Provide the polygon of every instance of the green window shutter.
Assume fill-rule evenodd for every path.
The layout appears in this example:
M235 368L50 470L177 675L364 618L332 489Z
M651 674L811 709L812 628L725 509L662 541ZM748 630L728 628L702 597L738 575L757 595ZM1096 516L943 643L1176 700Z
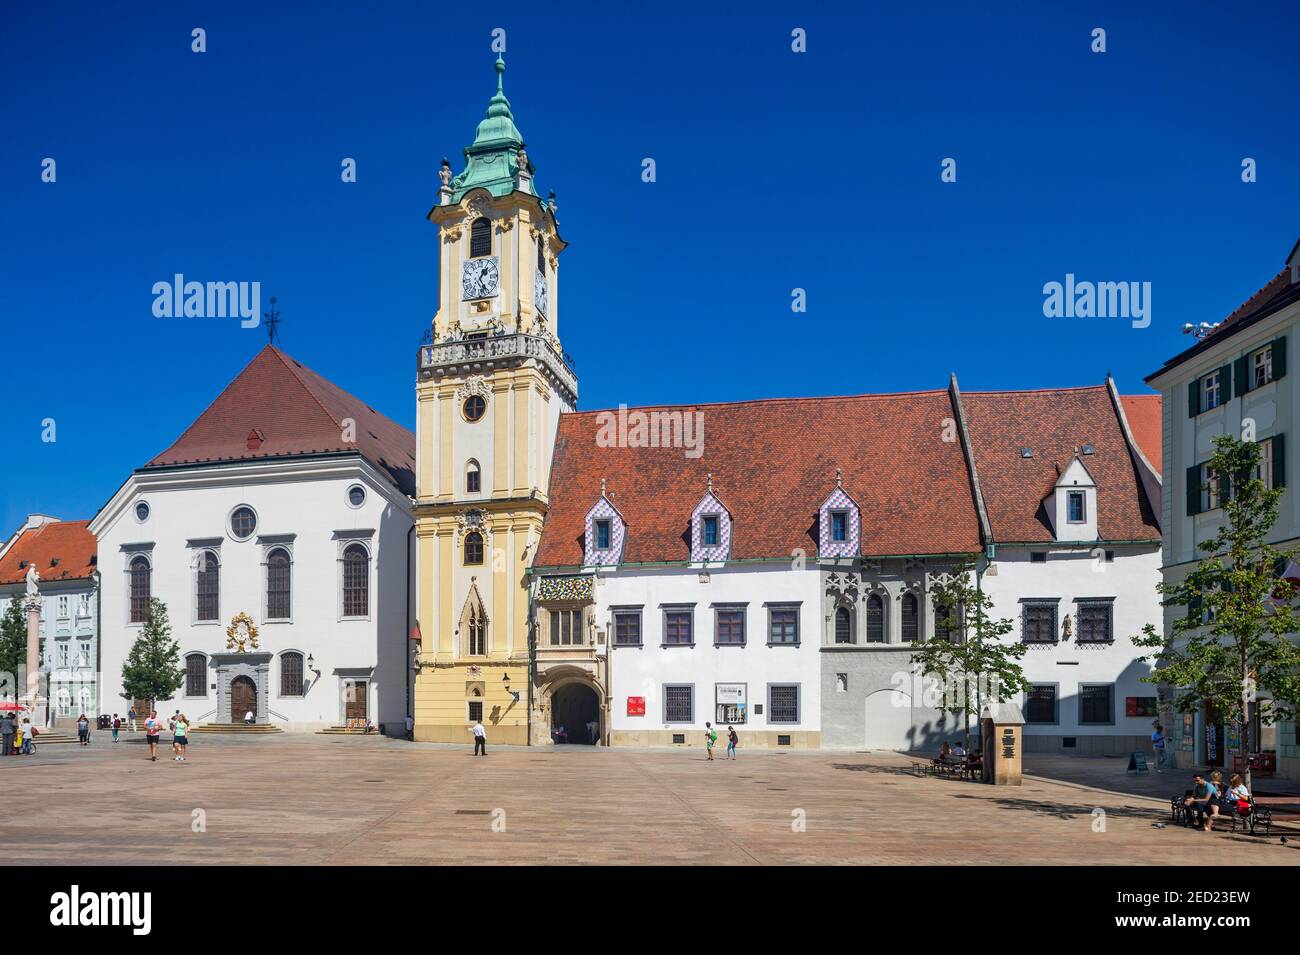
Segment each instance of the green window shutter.
M1272 436L1272 480L1274 489L1285 487L1285 443L1283 433Z
M1284 377L1286 373L1286 337L1279 337L1273 341L1271 345L1272 353L1271 359L1272 363L1272 375L1274 380Z
M1189 620L1195 621L1199 621L1202 613L1202 601L1199 595L1193 595L1190 599L1187 606L1187 616Z
M1231 499L1232 493L1232 483L1230 474L1224 473L1219 478L1219 505L1222 507L1224 503Z
M1188 468L1186 474L1186 500L1187 516L1193 516L1200 513L1200 469L1198 464Z
M1189 383L1188 388L1188 397L1189 417L1196 417L1200 412L1199 402L1200 392L1200 382L1198 378Z
M1220 367L1219 372L1220 394L1220 405L1225 404L1233 397L1232 380L1233 369L1231 364Z
M1244 395L1251 390L1249 376L1250 372L1249 363L1249 356L1242 356L1234 362L1235 376L1235 391L1238 396Z

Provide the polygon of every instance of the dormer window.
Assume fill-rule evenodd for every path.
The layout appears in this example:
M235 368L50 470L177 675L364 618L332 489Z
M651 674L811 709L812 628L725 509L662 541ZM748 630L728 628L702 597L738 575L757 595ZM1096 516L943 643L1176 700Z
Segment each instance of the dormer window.
M708 475L707 491L692 511L690 518L690 560L695 561L724 561L729 559L733 534L733 517L719 498L713 492L712 475Z
M719 529L719 519L718 515L705 515L702 519L702 544L706 547L714 547L718 545Z
M842 474L837 468L835 488L819 507L817 524L818 556L836 558L857 556L859 549L861 530L860 512L857 505L842 486Z
M584 564L596 566L612 566L621 563L626 533L626 523L605 492L604 482L602 480L601 495L586 515L584 539Z
M484 217L479 217L472 223L470 237L470 257L475 258L491 255L492 248L491 235L491 225L490 220Z
M1085 523L1087 519L1086 510L1086 494L1082 491L1069 491L1067 505L1067 520L1071 523L1078 524Z
M596 548L599 550L608 550L611 545L611 521L608 519L603 519L595 522L596 540Z

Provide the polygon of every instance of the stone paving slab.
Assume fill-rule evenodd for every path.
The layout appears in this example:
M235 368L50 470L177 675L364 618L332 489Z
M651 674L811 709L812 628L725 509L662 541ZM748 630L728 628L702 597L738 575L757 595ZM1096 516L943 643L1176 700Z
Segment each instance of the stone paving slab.
M913 776L910 757L895 754L742 752L740 760L707 762L699 751L499 747L480 759L467 749L384 739L287 734L253 739L204 739L191 747L189 762L172 763L166 743L156 764L139 741L112 744L105 733L89 747L55 747L32 759L0 759L0 780L12 797L31 792L33 810L20 826L0 825L3 858L10 864L631 864L781 864L1286 865L1300 863L1300 841L1155 827L1168 821L1167 798L1038 777L1017 788ZM1099 761L1097 767L1073 767L1075 775L1100 779L1116 761ZM195 810L201 810L207 831L192 832Z

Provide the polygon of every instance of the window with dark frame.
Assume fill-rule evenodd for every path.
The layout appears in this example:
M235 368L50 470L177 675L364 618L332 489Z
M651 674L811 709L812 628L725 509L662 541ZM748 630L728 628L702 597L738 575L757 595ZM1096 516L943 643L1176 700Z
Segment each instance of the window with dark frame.
M717 546L719 533L719 519L717 515L705 515L702 519L702 545L708 547Z
M369 554L362 545L353 543L344 550L343 569L343 617L363 617L369 615Z
M1026 601L1022 608L1022 638L1024 643L1054 643L1057 639L1057 629L1056 624L1057 604L1051 601Z
M1080 601L1076 611L1076 640L1080 643L1113 643L1112 618L1112 604L1108 601Z
M866 642L871 643L885 643L884 620L884 603L882 597L877 594L872 594L867 597L866 612Z
M834 638L836 644L851 644L855 643L852 627L852 619L850 610L845 607L838 607L835 612L835 634Z
M280 697L300 697L304 695L304 672L303 657L301 653L294 651L289 651L280 655Z
M596 549L601 550L608 550L611 546L611 521L607 519L603 519L595 522L596 537Z
M215 554L210 551L204 551L200 558L199 567L196 577L196 620L206 622L219 620L219 563Z
M287 619L291 618L291 564L288 553L284 548L275 548L269 555L267 561L267 620Z
M148 614L151 591L151 569L148 559L142 556L137 556L130 561L130 623L143 623Z
M1036 685L1032 686L1026 694L1026 705L1025 718L1027 723L1036 724L1054 724L1058 722L1056 708L1057 689L1055 685Z
M831 513L831 519L832 541L837 542L843 542L847 540L847 512L839 511Z
M934 607L935 622L934 627L934 639L951 642L955 642L958 637L958 630L956 626L956 614L951 604L936 600Z
M769 685L769 707L767 718L768 723L797 723L799 719L799 685Z
M551 646L574 646L585 645L585 637L583 629L583 614L581 609L572 610L567 609L549 611L550 621L550 634Z
M773 606L769 608L769 644L793 645L799 643L798 608L794 607Z
M477 422L483 417L486 407L486 401L482 396L476 395L471 395L464 400L463 407L463 414L466 419L471 422Z
M232 536L240 540L247 540L254 532L256 528L256 516L250 507L240 506L231 513L230 524Z
M186 657L186 683L185 696L190 697L205 697L207 693L207 664L206 655L202 653L192 653Z
M471 462L468 466L466 473L466 489L467 493L476 493L480 492L481 486L481 471L479 465L475 462Z
M715 643L721 645L745 645L745 610L741 608L718 608L716 612L716 624Z
M694 721L693 712L693 686L668 684L664 686L665 710L665 722L672 723L690 723Z
M483 713L483 701L468 701L468 717L470 722L478 723L482 721Z
M689 609L671 609L664 612L664 643L668 645L689 645L693 643L693 611Z
M476 258L490 255L492 250L491 231L491 221L485 217L479 217L471 224L470 245L470 258Z
M641 610L622 610L614 612L614 623L615 645L620 646L640 646L642 642L641 631Z
M902 632L901 637L903 642L916 642L919 637L919 601L915 594L907 593L903 595L901 614Z
M1080 715L1079 721L1081 725L1109 724L1113 722L1113 684L1086 684L1079 687Z
M483 564L484 556L484 544L482 535L475 530L466 535L464 543L464 565L470 566Z
M1067 499L1067 520L1071 523L1086 523L1086 502L1085 491L1069 491Z

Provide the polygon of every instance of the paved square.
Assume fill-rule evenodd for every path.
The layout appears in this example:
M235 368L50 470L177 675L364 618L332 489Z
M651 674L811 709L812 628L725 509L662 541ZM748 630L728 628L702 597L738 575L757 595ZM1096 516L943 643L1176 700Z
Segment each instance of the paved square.
M1296 864L1300 839L1261 838L1154 826L1168 821L1167 798L1137 793L1184 789L1182 775L1127 781L1121 760L1043 760L1046 770L1082 780L1114 780L1113 791L1058 780L1030 779L1017 789L913 776L906 756L877 753L745 753L736 761L707 763L701 751L496 748L484 759L461 749L372 738L281 735L249 739L197 736L187 763L172 762L168 744L155 764L138 738L115 745L100 732L90 748L48 745L35 759L0 759L10 807L24 809L22 825L3 827L4 860L14 864L754 864ZM191 831L196 810L203 810L206 832ZM1093 831L1098 808L1105 812L1105 832Z

